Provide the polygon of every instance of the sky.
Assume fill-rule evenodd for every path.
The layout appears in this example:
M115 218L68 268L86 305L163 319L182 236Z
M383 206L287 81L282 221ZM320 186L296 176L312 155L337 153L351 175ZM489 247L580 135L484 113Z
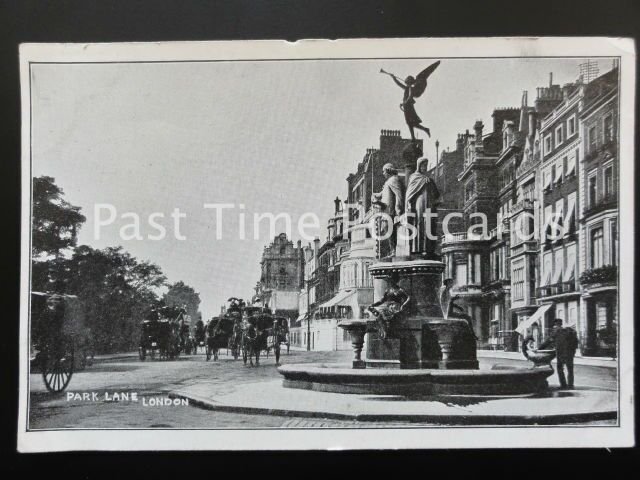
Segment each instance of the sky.
M288 212L293 221L293 242L300 238L295 226L302 213L313 212L320 218L320 228L307 228L308 235L326 238L326 221L333 212L333 198L347 196L346 176L355 170L368 148L379 146L380 129L401 130L403 138L409 136L399 104L403 93L389 77L379 73L381 67L402 77L416 74L436 59L417 60L316 60L245 62L33 65L31 70L33 176L52 175L70 203L81 207L87 220L79 233L78 243L98 248L120 245L140 259L159 264L171 283L181 280L199 291L204 319L214 316L230 296L249 298L260 275L260 261L263 247L272 241L266 221L254 240L253 214ZM431 139L418 132L425 141L425 155L435 157L435 139L440 141L440 151L455 147L457 133L470 129L479 118L489 132L492 112L495 107L519 107L524 89L532 105L537 87L548 86L550 71L557 85L576 80L581 59L444 59L429 80L427 90L414 105L425 126L431 128ZM96 238L96 204L112 204L117 213L112 224L102 226ZM133 223L128 211L139 215L141 239L123 239L120 228ZM234 208L222 212L222 231L216 231L216 213L203 204L235 204ZM149 239L159 233L147 220L152 213L165 214L153 218L168 231L164 240ZM177 239L171 214L177 207L185 216L180 221ZM598 61L601 75L611 68L610 59ZM241 213L245 213L246 239L240 239ZM101 219L109 215L104 208Z

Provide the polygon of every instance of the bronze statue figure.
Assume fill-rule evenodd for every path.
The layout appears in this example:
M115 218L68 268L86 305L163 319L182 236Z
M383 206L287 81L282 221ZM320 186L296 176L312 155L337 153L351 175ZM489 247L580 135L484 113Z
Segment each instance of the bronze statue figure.
M429 259L438 259L436 256L437 240L436 236L437 222L436 208L439 203L440 194L434 180L427 174L428 166L428 160L425 156L417 161L417 170L410 175L407 188L405 212L408 220L415 228L415 233L410 242L410 253L424 254Z
M410 297L398 284L399 279L398 275L394 275L389 281L389 285L386 290L382 298L368 307L368 311L372 313L377 323L379 337L384 341L388 336L393 327L394 322L398 319L410 301Z
M390 162L383 166L383 173L385 180L382 191L372 195L372 202L380 211L387 214L392 220L390 226L388 221L378 222L379 231L375 233L383 237L388 233L390 234L389 238L383 243L381 241L380 256L383 257L394 254L397 241L397 221L404 212L404 204L405 192L404 185L400 178L396 169Z
M381 69L380 72L391 76L396 84L404 90L403 100L399 107L404 112L405 120L410 131L411 138L415 142L414 128L417 128L424 131L430 137L430 130L426 127L422 126L422 121L417 114L414 106L415 102L415 98L419 98L424 92L426 88L428 78L439 65L441 61L437 61L426 68L415 77L411 76L406 77L404 82L394 75Z

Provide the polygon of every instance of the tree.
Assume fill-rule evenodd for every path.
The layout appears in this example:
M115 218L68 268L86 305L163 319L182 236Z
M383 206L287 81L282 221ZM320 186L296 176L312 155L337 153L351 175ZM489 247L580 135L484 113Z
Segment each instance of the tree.
M55 184L55 178L47 176L33 178L33 207L32 230L32 248L34 257L45 256L59 256L62 251L75 246L77 241L77 231L86 219L80 212L80 207L74 206L63 199L63 190Z
M185 284L182 280L169 286L168 291L164 294L163 299L164 303L168 306L174 306L181 307L186 305L187 314L191 317L194 323L198 317L198 310L201 300L198 292L197 292L190 286Z
M166 278L158 265L145 261L139 261L120 247L108 247L100 251L84 245L76 248L71 258L61 261L57 271L58 283L64 283L64 290L68 293L77 295L83 302L98 352L129 351L138 347L140 323L148 312L159 304L157 289L165 284Z

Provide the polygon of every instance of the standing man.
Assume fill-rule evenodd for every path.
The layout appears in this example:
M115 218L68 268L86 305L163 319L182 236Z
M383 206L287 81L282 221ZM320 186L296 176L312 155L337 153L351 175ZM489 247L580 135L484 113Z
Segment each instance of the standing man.
M578 344L577 334L573 328L562 328L563 320L557 317L554 321L553 331L550 338L542 344L540 349L542 349L547 345L552 345L556 348L557 367L557 371L561 389L574 389L574 359ZM565 377L564 366L567 370L567 377Z

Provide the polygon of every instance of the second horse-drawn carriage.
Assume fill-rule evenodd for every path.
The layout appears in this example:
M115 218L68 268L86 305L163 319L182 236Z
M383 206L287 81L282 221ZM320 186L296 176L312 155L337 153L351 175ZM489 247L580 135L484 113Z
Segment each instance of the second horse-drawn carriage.
M223 316L212 318L206 326L207 361L211 358L218 359L218 353L221 348L226 348L236 360L241 353L244 363L249 363L259 365L261 352L265 352L267 357L272 350L278 363L280 358L281 345L287 345L287 354L289 350L288 327L288 318L273 315L269 308L257 306L247 306L241 299L231 298L229 307Z
M167 306L152 310L149 315L149 318L143 321L141 327L142 327L141 336L139 344L139 357L143 362L148 356L153 359L157 356L161 359L171 360L176 359L181 351L184 351L187 346L189 331L188 325L185 322L185 311L183 308Z

